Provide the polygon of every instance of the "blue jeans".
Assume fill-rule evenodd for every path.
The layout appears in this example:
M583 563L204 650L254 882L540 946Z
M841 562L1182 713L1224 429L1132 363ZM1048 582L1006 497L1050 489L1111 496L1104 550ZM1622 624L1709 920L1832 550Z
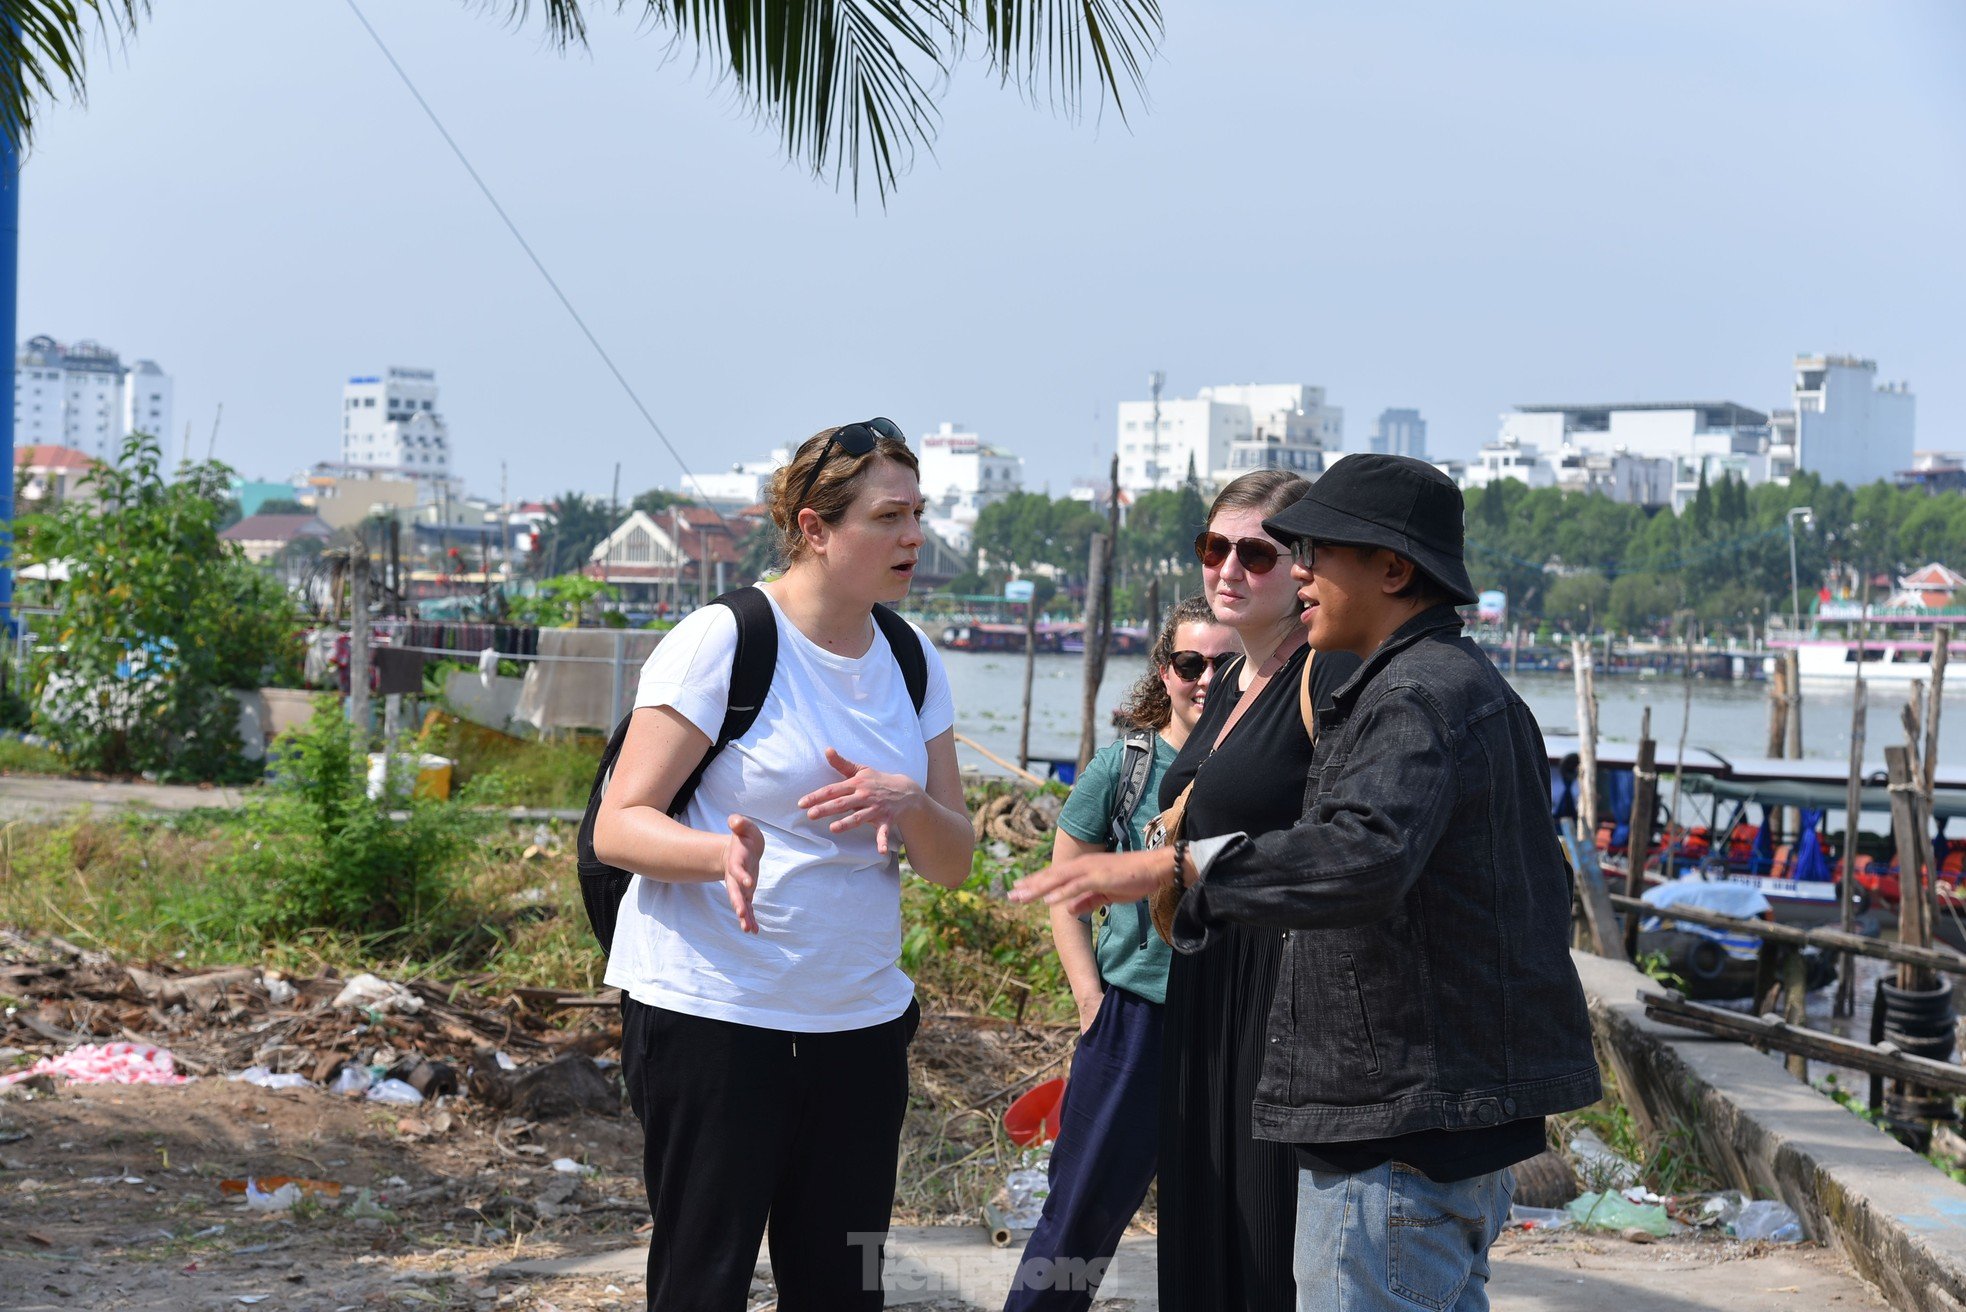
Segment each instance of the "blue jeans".
M1513 1172L1508 1169L1448 1184L1437 1183L1416 1170L1391 1162L1357 1173L1300 1171L1294 1265L1298 1312L1487 1312L1488 1250L1506 1222L1514 1190Z

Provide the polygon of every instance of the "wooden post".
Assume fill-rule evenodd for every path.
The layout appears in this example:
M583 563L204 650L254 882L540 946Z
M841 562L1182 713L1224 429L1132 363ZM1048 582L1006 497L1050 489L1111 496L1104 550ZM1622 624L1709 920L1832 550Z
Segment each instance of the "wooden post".
M350 682L347 712L365 751L368 740L370 719L370 618L369 614L370 562L365 533L349 556L351 613Z
M1790 1025L1799 1028L1806 1027L1806 986L1807 962L1799 950L1791 948L1784 951L1782 969L1784 992L1784 1019ZM1799 1053L1792 1052L1787 1056L1786 1065L1790 1074L1805 1083L1808 1079L1808 1058Z
M1692 691L1693 643L1693 622L1690 614L1687 619L1681 732L1678 739L1671 805L1669 809L1669 824L1675 832L1679 827L1681 786L1683 776L1686 742L1689 731ZM1668 880L1675 876L1669 855L1663 873Z
M1025 602L1025 662L1022 692L1022 715L1019 750L1019 768L1028 768L1030 757L1030 732L1032 713L1035 654L1037 605L1034 592L1032 598Z
M1799 667L1799 649L1790 648L1785 655L1787 674L1785 690L1788 708L1786 718L1787 755L1789 759L1800 760L1804 756L1802 725L1802 691Z
M1861 677L1861 663L1853 691L1853 712L1849 772L1846 791L1846 827L1839 894L1839 926L1845 932L1855 932L1854 890L1856 885L1855 862L1857 857L1864 753L1866 734L1867 686ZM1847 953L1842 957L1834 1015L1845 1018L1854 1015L1854 957Z
M1092 534L1089 551L1084 628L1084 681L1082 695L1081 734L1077 756L1078 768L1084 770L1099 745L1098 695L1103 676L1106 655L1102 638L1105 631L1109 584L1110 539L1104 532Z
M1517 623L1511 625L1509 644L1509 662L1508 669L1511 676L1515 675L1518 671L1521 639L1521 625Z
M1584 949L1603 957L1618 959L1624 954L1617 913L1611 902L1595 847L1592 843L1564 836L1560 840L1572 868L1584 917L1585 938ZM1640 913L1632 912L1635 923Z
M1649 855L1657 802L1656 745L1651 735L1651 707L1643 709L1641 733L1634 774L1634 792L1629 824L1625 894L1630 897L1641 897L1644 887L1644 870ZM1627 958L1636 958L1639 916L1633 915L1627 921L1624 938Z
M1920 835L1922 791L1916 786L1910 748L1894 744L1885 749L1893 825L1899 853L1900 903L1900 943L1918 948L1931 946L1930 924L1926 916L1929 904L1925 895L1924 848ZM1900 964L1897 986L1908 989L1931 988L1931 973L1916 966Z
M1778 760L1785 755L1787 737L1786 728L1788 701L1786 688L1789 669L1785 653L1777 652L1773 657L1769 674L1769 727L1767 739L1767 756Z
M1588 640L1580 638L1572 641L1573 667L1576 687L1579 746L1578 817L1580 845L1594 847L1598 817L1596 742L1597 738L1597 705L1595 696L1592 646Z

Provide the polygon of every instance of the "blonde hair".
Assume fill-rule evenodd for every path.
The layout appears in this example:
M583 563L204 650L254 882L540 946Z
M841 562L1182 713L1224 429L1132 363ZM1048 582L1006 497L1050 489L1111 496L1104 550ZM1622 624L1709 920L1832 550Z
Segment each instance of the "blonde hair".
M845 426L833 426L819 431L802 443L792 460L774 473L764 502L780 535L780 557L788 563L800 560L809 550L797 523L800 510L811 508L825 524L837 524L852 504L865 473L877 460L886 459L901 465L919 477L919 460L903 441L877 434L873 448L863 455L854 456L835 445L830 451L827 443ZM820 471L803 499L795 500L813 473L816 464Z

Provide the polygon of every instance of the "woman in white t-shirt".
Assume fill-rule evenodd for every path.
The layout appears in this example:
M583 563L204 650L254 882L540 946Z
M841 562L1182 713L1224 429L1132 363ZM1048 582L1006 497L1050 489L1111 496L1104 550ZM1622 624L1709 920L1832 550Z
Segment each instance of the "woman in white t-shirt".
M872 607L905 599L923 540L917 461L890 420L878 419L818 432L774 478L768 502L790 565L780 578L761 585L777 622L778 648L770 690L752 727L712 758L679 820L666 812L715 739L728 706L737 619L728 606L703 606L668 633L644 666L632 723L595 824L596 855L636 875L622 901L605 980L624 992L623 1065L631 1102L645 1132L645 1175L653 1224L648 1273L649 1309L743 1309L766 1228L781 1307L880 1309L880 1273L907 1093L907 1049L920 1015L900 960L900 848L923 877L954 888L970 873L973 839L959 778L946 671L918 628L929 678L919 713Z

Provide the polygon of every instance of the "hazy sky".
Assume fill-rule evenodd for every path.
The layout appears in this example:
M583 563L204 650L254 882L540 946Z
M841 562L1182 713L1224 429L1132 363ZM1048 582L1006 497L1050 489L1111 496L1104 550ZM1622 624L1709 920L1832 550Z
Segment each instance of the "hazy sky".
M1916 390L1920 447L1966 449L1966 7L1953 0L1165 0L1168 28L1143 112L1073 125L998 88L979 63L954 77L934 157L921 159L885 209L811 180L665 39L596 12L592 54L561 57L461 0L362 0L377 27L693 466L717 469L833 422L886 413L914 434L955 419L1024 455L1030 487L1104 469L1115 401L1143 395L1147 371L1164 368L1172 396L1212 382L1308 382L1326 387L1355 450L1384 406L1419 406L1437 452L1469 455L1518 401L1730 399L1764 410L1785 403L1796 351L1863 353ZM23 178L21 333L93 338L176 376L178 422L201 453L222 402L216 454L250 475L281 476L337 452L340 383L392 363L435 368L461 475L492 497L506 461L513 496L605 490L619 460L624 494L680 476L340 0L159 0L130 47L93 61L89 104L48 110Z

